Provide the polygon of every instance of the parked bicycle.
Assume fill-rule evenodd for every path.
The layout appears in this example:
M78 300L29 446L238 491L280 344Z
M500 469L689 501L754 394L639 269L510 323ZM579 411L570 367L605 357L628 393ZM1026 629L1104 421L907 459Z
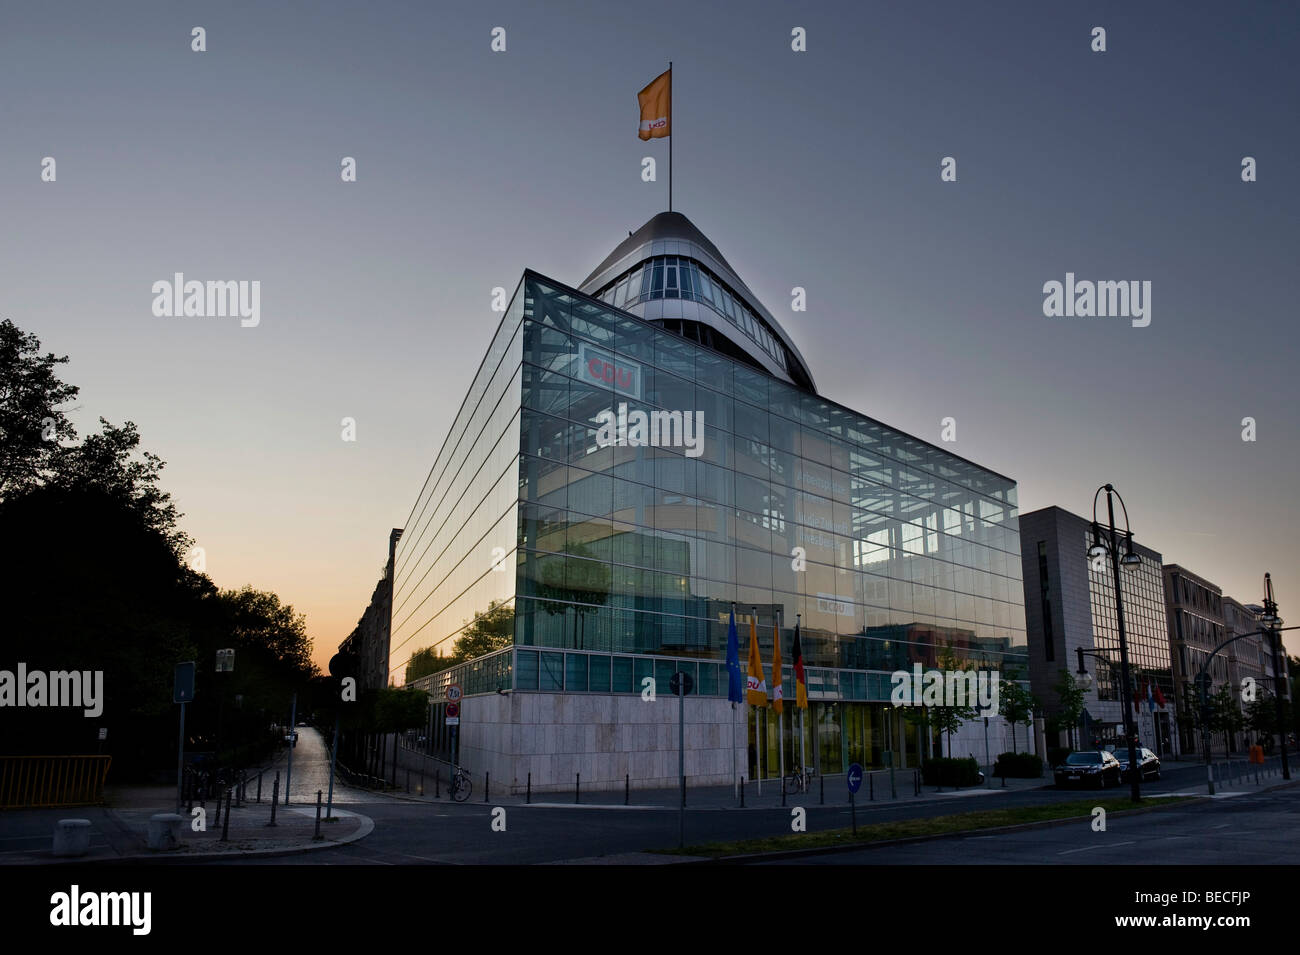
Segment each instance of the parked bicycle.
M468 772L462 768L458 768L452 777L449 788L450 795L456 801L464 801L469 798L472 788L472 784Z
M809 792L812 782L816 774L815 768L806 769L796 765L792 771L783 779L783 784L787 793Z

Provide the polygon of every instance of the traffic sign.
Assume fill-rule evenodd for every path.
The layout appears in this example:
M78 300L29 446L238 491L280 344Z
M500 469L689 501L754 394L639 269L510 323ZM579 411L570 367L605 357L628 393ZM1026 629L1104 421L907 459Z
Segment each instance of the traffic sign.
M174 674L174 682L173 703L183 703L193 701L195 694L195 664L192 660L176 664Z
M458 703L448 703L446 706L446 716L454 718L459 716L460 708Z
M463 694L461 686L457 683L451 683L446 690L446 697L449 702L459 702L462 698Z
M448 716L446 719L446 725L451 726L458 726L461 719L457 716Z
M863 767L859 764L855 762L849 766L846 778L849 791L852 793L858 792L863 780Z
M98 738L101 742L107 738L108 731L106 727L100 727L98 730Z
M671 695L687 695L691 694L694 688L694 679L690 674L684 671L675 671L670 679L669 687ZM679 683L684 681L684 693L679 693Z

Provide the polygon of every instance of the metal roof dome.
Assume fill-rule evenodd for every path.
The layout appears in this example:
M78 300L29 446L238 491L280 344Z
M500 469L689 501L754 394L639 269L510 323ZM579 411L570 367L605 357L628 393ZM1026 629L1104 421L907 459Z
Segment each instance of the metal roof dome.
M678 212L660 212L621 242L582 283L580 290L653 323L687 335L702 344L758 367L778 378L814 393L816 389L810 370L794 342L738 275L715 245L686 216Z

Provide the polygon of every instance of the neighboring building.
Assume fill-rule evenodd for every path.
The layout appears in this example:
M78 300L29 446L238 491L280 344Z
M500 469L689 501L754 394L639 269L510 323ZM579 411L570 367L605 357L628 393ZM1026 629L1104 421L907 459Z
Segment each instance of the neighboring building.
M1221 588L1175 563L1163 567L1164 586L1169 636L1174 665L1178 712L1178 728L1182 752L1204 756L1200 732L1197 727L1200 697L1196 682L1197 676L1208 655L1227 638ZM1209 662L1211 697L1230 681L1228 658L1222 651Z
M1020 537L1031 689L1050 717L1061 710L1056 685L1063 669L1078 677L1078 648L1085 650L1084 665L1094 682L1086 697L1084 718L1075 733L1062 732L1059 742L1077 747L1124 745L1124 715L1120 699L1121 664L1111 559L1095 563L1087 555L1093 543L1090 520L1053 506L1020 515ZM1134 542L1133 549L1142 562L1132 570L1121 568L1125 629L1131 679L1139 698L1135 723L1141 743L1163 757L1179 753L1174 725L1174 686L1159 553ZM1166 704L1151 703L1162 696ZM1104 658L1087 655L1100 652Z
M397 543L402 534L402 529L396 528L390 532L387 562L366 609L356 628L338 647L341 652L352 653L358 660L357 680L359 689L380 689L390 684L389 669L392 586L394 559Z
M620 244L578 291L527 270L411 513L395 562L389 677L400 683L411 654L430 645L445 653L495 601L514 610L513 643L420 681L433 702L432 750L447 756L446 689L460 684L459 762L503 785L538 789L599 788L676 785L677 711L667 685L677 669L691 674L696 692L686 700L686 771L693 784L730 783L734 775L776 777L782 746L788 769L801 758L824 773L843 772L849 763L911 765L937 745L889 704L891 670L917 662L933 667L945 649L980 666L1024 669L1026 661L1015 482L816 395L811 374L795 345L708 240L680 213L663 213ZM742 669L754 613L770 695L774 626L779 626L787 703L780 733L770 709L757 721L727 701L726 623L735 602ZM794 712L791 642L798 613L811 704L800 734ZM636 412L658 413L659 446L611 442L610 415L624 435L641 438ZM976 719L954 735L953 752L984 755L984 721ZM1010 730L995 716L990 729L993 753L1010 748ZM655 680L657 706L642 699L647 677Z
M1247 702L1244 689L1250 680L1257 689L1273 692L1271 646L1266 637L1260 633L1259 616L1258 612L1225 595L1222 599L1222 608L1225 625L1225 640L1238 635L1242 638L1230 643L1222 652L1227 658L1228 681L1242 713L1246 714ZM1234 748L1241 749L1246 747L1256 734L1244 727L1234 738Z

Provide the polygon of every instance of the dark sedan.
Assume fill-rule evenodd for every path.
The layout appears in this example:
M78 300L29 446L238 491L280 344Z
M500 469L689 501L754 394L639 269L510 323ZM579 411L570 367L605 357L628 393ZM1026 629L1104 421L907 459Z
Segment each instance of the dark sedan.
M1112 784L1118 785L1121 778L1121 770L1119 762L1112 753L1101 751L1084 751L1069 754L1065 760L1054 769L1055 783L1058 789L1073 785L1086 786L1094 786L1100 789Z
M1141 747L1137 748L1137 757L1141 772L1142 780L1160 778L1160 760L1151 750ZM1130 779L1127 748L1115 752L1124 779Z

